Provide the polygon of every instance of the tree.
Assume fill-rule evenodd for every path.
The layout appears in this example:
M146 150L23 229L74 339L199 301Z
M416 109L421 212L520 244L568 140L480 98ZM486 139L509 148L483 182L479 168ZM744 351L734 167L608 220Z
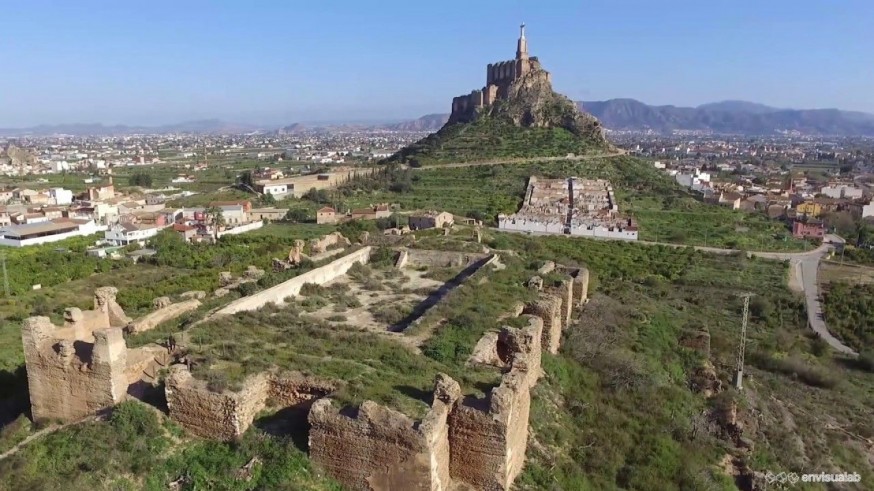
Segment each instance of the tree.
M254 189L255 185L253 173L251 170L244 171L239 177L239 184L247 190L251 190Z
M129 178L129 185L133 186L137 186L149 188L153 185L153 179L151 175L146 172L140 171L132 174Z
M219 230L224 228L226 224L226 221L223 215L221 208L215 206L207 208L204 212L208 226L209 224L213 229L214 239L218 240L218 234Z

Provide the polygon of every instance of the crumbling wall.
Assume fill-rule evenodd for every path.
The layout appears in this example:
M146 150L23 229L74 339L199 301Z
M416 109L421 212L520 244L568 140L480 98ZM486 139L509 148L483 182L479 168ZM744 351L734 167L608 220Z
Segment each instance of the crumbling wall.
M580 302L583 303L587 302L588 296L587 298L590 276L589 270L585 268L580 268L574 278L576 285L575 291L578 292L578 297Z
M562 301L562 309L564 317L564 325L569 325L571 321L574 303L574 282L573 278L564 279L561 284L557 289Z
M243 434L251 424L258 412L265 408L269 400L275 406L306 408L311 401L325 396L336 390L338 384L332 381L306 376L297 372L263 372L245 379L242 390L217 392L211 391L205 382L195 379L184 364L172 365L165 383L165 391L170 417L193 434L206 438L221 440L231 440Z
M292 406L298 406L328 395L337 390L338 384L334 381L304 375L298 372L272 373L268 382L268 398L273 405L285 407Z
M355 264L359 263L366 264L369 260L371 247L367 246L340 258L326 265L307 272L280 284L246 297L241 298L229 304L217 312L216 315L232 314L237 312L255 310L270 302L281 303L285 298L297 295L304 284L311 283L321 285L343 275Z
M194 379L186 366L180 364L172 366L169 374L165 381L165 391L170 417L191 432L198 436L225 441L233 439L243 434L252 422L256 414L264 407L268 394L268 377L265 372L247 379L242 390L235 392L226 391L221 393L210 391L205 382Z
M405 267L466 267L471 265L488 257L490 254L478 253L473 253L418 249L408 249L405 248L401 250L402 256L405 252L407 256Z
M128 324L125 329L128 333L138 333L150 330L162 323L176 318L188 312L195 310L200 307L201 303L197 298L176 303L172 303L156 310L139 319Z
M310 459L349 489L366 491L385 490L437 491L448 490L450 485L450 452L448 427L447 423L451 409L460 396L460 387L454 380L441 373L435 384L434 401L428 414L420 423L403 414L367 400L355 411L341 411L334 408L330 400L322 399L315 402L309 414L310 432L309 439Z
M125 375L127 351L121 328L102 328L92 331L93 342L76 339L73 329L67 328L56 328L47 317L32 317L25 320L22 330L22 337L33 419L38 421L51 419L65 421L73 421L106 409L125 399L128 385Z
M511 330L509 348L511 370L503 376L500 385L489 392L485 398L467 398L456 406L449 416L450 474L454 482L462 482L478 490L508 490L523 467L527 443L531 396L530 391L540 374L540 342L545 325L541 319L531 316L527 328Z
M348 239L339 232L335 232L326 235L319 239L312 239L309 244L311 254L318 254L326 252L329 247L339 244L343 246L348 246L352 244Z
M541 293L538 299L525 307L524 313L534 315L543 319L542 342L543 349L551 353L557 353L560 344L562 325L562 298L553 294L545 293Z

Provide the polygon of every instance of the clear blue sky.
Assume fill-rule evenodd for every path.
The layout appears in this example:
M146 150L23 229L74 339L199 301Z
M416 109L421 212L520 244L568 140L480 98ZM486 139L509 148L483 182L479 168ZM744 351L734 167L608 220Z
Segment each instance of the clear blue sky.
M740 99L793 108L834 107L874 112L874 0L780 0L690 1L684 0L398 1L394 0L242 1L159 0L91 1L6 0L0 10L0 127L77 122L157 124L204 118L272 124L319 120L409 118L432 112L448 112L452 97L483 85L486 63L513 58L519 22L526 21L530 49L553 74L555 88L574 99L595 100L628 96L653 104L693 105L727 99Z

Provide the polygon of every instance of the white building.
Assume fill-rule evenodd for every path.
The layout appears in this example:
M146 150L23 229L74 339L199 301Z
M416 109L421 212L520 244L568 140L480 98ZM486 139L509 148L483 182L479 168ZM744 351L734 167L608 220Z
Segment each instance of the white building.
M44 222L20 225L11 225L0 228L0 245L19 247L42 244L64 240L73 237L90 235L107 229L103 226L97 225L94 221L85 220L57 219Z
M50 188L49 193L50 197L53 198L55 205L67 205L71 204L73 199L73 195L72 191L61 188Z
M127 223L118 223L110 227L105 233L105 239L112 244L118 246L124 246L135 243L143 246L148 239L157 235L161 228L153 225L142 225Z
M863 197L863 190L852 186L842 185L836 186L826 186L821 189L821 194L831 198L837 199L841 198L854 199Z
M874 217L874 204L867 204L869 205L864 205L862 211L862 217Z
M58 161L51 161L50 166L53 172L61 172L70 170L71 166L68 162L64 160Z
M264 194L274 195L274 196L287 194L289 192L287 183L268 183L270 182L262 184Z

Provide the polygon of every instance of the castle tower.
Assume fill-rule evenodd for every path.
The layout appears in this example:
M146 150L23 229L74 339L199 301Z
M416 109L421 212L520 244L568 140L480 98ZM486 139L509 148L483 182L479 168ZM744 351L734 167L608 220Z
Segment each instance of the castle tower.
M517 43L516 60L528 60L529 58L527 44L527 40L525 36L525 25L523 22L520 26L520 36Z
M523 22L520 26L520 36L517 42L515 79L521 78L530 71L530 63L528 51L527 40L525 36L525 25Z

